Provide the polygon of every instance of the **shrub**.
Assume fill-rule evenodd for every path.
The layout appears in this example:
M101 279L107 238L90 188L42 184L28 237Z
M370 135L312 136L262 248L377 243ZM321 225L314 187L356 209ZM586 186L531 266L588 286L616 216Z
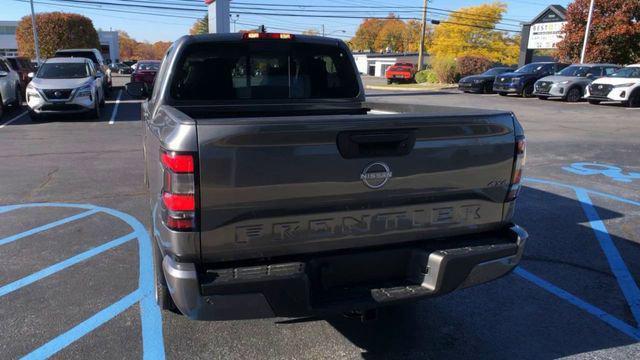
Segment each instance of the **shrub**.
M438 82L437 77L436 77L434 72L430 69L425 69L427 70L418 71L420 72L416 73L415 78L416 83L436 83Z
M436 77L438 82L448 84L456 82L459 77L457 70L456 62L453 58L447 57L435 57L431 63L432 69Z
M465 76L478 74L484 72L490 68L491 68L493 64L491 60L481 56L464 56L457 58L457 70L460 76Z

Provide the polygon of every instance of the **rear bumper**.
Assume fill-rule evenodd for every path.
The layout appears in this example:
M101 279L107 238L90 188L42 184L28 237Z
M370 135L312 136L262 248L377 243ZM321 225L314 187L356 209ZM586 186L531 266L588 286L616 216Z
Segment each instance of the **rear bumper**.
M178 263L168 256L164 256L163 269L171 295L179 310L188 317L199 320L225 320L276 317L297 317L344 311L355 309L364 310L390 304L446 294L452 291L484 283L498 278L510 272L520 261L528 234L522 229L514 224L499 231L453 238L412 243L399 246L344 252L326 255L320 254L299 259L284 259L280 262L240 265L197 272L194 263Z

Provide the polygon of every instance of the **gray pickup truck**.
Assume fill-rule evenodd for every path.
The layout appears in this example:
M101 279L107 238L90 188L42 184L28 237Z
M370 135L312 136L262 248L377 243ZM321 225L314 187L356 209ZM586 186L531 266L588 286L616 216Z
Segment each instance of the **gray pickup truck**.
M145 159L155 256L156 293L159 306L202 321L275 317L297 317L341 312L366 315L381 306L440 295L501 277L517 266L528 234L511 221L519 189L525 154L524 131L512 113L453 108L366 103L363 87L350 51L342 41L321 37L267 33L184 36L175 42L165 56L151 94L141 82L126 85L130 95L148 97L142 107Z

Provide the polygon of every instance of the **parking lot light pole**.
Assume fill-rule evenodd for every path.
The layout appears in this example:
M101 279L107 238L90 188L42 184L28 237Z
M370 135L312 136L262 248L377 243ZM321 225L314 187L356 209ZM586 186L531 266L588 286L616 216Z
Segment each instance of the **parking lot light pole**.
M590 5L587 22L585 32L584 40L582 49L581 54L580 62L584 64L586 52L590 28L591 23L593 14L595 0L591 0Z
M34 38L34 44L36 59L37 64L40 65L41 63L39 44L35 14L34 9L33 0L30 0L31 14L32 25Z
M418 71L419 71L423 70L424 54L424 46L426 29L426 25L427 7L428 0L424 0L423 8L422 21L422 25L420 41L419 48L418 67Z

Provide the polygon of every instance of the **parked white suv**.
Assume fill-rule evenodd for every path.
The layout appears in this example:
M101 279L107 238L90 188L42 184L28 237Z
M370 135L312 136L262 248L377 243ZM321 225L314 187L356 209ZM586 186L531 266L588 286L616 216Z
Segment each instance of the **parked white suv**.
M67 113L89 113L92 118L100 118L100 107L104 105L104 96L102 84L102 78L98 76L91 60L86 58L51 58L42 64L35 75L31 74L32 80L26 88L26 97L32 119L36 120L44 115Z
M608 76L595 80L586 88L585 97L591 104L597 104L603 101L619 101L630 107L640 107L640 64L634 64L623 68Z
M8 105L12 105L16 107L20 105L22 100L21 99L22 92L20 88L20 77L18 73L10 67L8 63L4 57L0 57L0 115L1 117Z

